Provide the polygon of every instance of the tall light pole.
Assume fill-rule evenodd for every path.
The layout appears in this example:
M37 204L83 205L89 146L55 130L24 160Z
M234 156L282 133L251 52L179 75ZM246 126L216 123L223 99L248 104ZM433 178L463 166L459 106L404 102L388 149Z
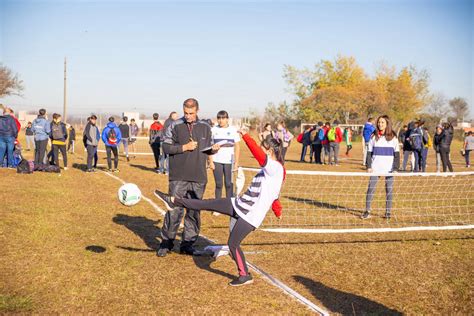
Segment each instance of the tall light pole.
M67 123L67 60L65 56L64 61L64 90L63 109L63 119L64 123Z

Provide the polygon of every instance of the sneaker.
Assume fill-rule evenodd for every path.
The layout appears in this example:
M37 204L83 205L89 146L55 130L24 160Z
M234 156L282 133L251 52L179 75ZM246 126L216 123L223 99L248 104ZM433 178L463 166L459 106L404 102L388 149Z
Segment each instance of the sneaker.
M385 216L384 214L383 218L388 220L391 219L391 214L389 213L385 213Z
M196 251L194 247L190 246L185 246L180 248L180 254L189 255L193 256Z
M367 219L371 217L370 212L366 211L361 215L362 216L359 218L363 219Z
M177 207L172 201L171 198L171 196L158 190L154 190L154 195L160 199L165 205L168 211L170 211Z
M86 172L91 173L95 172L95 170L93 169L87 169Z
M119 169L115 169L115 170L112 171L116 173L120 172Z
M68 170L68 167L64 167L63 170Z
M155 168L155 172L159 174L161 174L161 171L159 169Z
M112 173L114 171L111 169L106 169L106 171Z
M127 156L126 158L128 163L130 160L130 158Z
M160 257L165 257L170 250L169 248L164 247L160 247L157 252L157 256Z
M234 286L234 287L246 285L251 284L253 283L253 279L250 273L249 275L241 276L240 276L236 279L230 282L229 283L230 286Z

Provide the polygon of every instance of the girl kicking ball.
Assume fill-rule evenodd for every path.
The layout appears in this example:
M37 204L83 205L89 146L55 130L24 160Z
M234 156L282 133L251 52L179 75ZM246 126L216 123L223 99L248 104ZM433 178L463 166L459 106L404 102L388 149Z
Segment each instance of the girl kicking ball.
M176 207L183 207L188 209L205 210L212 211L227 215L237 220L229 236L228 244L231 255L237 266L239 276L228 285L239 286L253 283L253 279L248 270L244 255L240 245L244 238L261 225L270 207L278 218L281 218L282 208L278 198L285 176L285 170L282 163L282 144L278 140L271 138L263 139L259 147L243 128L240 132L244 141L262 168L254 177L247 191L239 197L203 200L178 198L156 190L155 195L165 203L167 210L172 210ZM219 151L219 145L213 145L213 151Z

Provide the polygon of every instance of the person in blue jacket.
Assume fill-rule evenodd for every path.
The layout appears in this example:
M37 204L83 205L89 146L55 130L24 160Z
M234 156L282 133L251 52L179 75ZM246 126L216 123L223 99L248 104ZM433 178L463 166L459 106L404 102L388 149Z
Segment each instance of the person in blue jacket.
M105 144L107 157L108 171L118 172L118 145L120 144L122 137L120 130L114 122L114 117L110 117L107 125L102 132L102 140ZM112 164L111 157L113 151L114 157L114 167L112 170Z
M51 123L47 120L46 115L46 109L40 109L38 117L33 121L32 126L35 139L35 162L34 160L35 165L39 165L44 164L45 156L50 135L51 129Z
M363 128L362 134L363 138L364 145L363 150L363 165L366 166L367 155L368 149L368 144L370 140L371 136L375 130L374 121L372 117L369 117Z

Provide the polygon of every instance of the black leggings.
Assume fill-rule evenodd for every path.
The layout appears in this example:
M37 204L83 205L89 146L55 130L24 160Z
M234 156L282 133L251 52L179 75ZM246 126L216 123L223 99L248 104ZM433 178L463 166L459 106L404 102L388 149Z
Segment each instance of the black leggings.
M156 168L158 170L160 167L159 161L160 159L160 143L158 142L156 143L152 143L151 146L154 156ZM164 169L164 166L163 167Z
M243 251L241 249L240 245L244 238L251 232L255 230L255 228L237 215L232 205L230 198L213 199L203 200L179 198L175 198L174 203L179 206L189 209L214 211L223 214L227 215L236 219L236 222L231 232L228 240L228 244L231 255L237 266L240 277L248 275L248 269Z
M59 151L61 152L63 159L64 167L67 167L67 158L66 145L58 145L54 144L52 145L53 157L55 165L59 167Z
M440 154L443 168L443 172L446 172L447 168L449 168L449 172L453 172L453 168L449 157L450 150L446 148L440 148Z
M232 170L232 164L228 164L214 163L215 167L213 172L216 186L215 191L215 198L219 200L222 196L222 189L225 181L226 197L229 198L233 196ZM224 182L222 181L224 177Z
M111 157L113 151L114 159L114 168L117 169L118 165L118 151L117 147L107 146L106 145L106 149L107 159L108 169L111 169L112 165Z

